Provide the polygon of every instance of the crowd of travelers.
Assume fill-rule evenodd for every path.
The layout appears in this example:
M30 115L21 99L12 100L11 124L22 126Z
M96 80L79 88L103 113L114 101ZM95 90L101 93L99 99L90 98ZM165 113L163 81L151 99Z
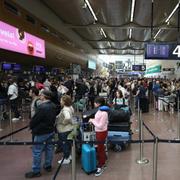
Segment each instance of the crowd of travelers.
M29 127L32 133L32 140L35 142L52 142L54 136L54 132L56 132L60 141L58 147L61 147L65 158L62 164L69 164L71 161L71 145L69 142L61 143L67 140L68 135L72 132L73 128L72 120L77 106L74 110L74 104L84 99L87 99L86 105L87 109L94 109L92 108L105 105L104 99L98 97L101 93L105 93L107 98L107 102L109 105L126 103L124 104L129 105L130 100L133 96L136 101L135 105L138 109L138 101L143 98L147 98L151 103L154 99L155 108L160 111L167 111L170 105L177 109L177 105L180 89L180 81L175 79L174 80L162 79L135 79L99 78L99 77L87 79L88 78L81 78L74 80L69 76L63 80L65 81L60 81L53 77L48 77L44 79L38 78L25 79L13 77L9 77L6 79L1 79L0 84L0 105L4 106L8 101L11 109L14 114L12 121L18 121L21 117L18 106L19 107L22 100L31 98L30 121ZM50 172L52 168L52 162L54 151L54 146L50 144L45 145L33 145L32 151L33 155L32 171L25 174L25 178L41 177L41 163L42 153L45 152L45 160L43 166L44 170ZM95 126L96 136L101 140L106 138L107 134L108 115L104 112L97 112L95 118L88 121ZM103 172L105 165L104 147L99 145L98 150L99 162L99 166L96 173L97 176ZM61 163L62 159L58 162Z

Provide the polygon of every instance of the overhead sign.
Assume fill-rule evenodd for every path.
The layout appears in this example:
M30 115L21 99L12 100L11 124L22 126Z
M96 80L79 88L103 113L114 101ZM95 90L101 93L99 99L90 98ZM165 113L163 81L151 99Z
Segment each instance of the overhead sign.
M147 69L146 74L158 73L161 72L161 65L156 65L158 66L154 66Z
M45 58L45 41L37 37L32 35L12 26L1 21L0 22L0 49L3 49L11 51L29 55L38 57L43 58Z
M162 68L162 71L175 71L175 68Z
M146 65L132 65L132 70L135 71L146 71Z
M180 44L168 44L152 43L148 43L150 44L145 44L145 59L161 59L176 60L180 60Z
M123 69L124 67L123 61L117 61L115 62L116 68L117 69Z

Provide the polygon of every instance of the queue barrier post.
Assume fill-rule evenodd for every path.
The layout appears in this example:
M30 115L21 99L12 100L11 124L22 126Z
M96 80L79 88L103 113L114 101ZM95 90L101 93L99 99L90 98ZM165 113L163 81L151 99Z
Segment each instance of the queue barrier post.
M140 128L140 100L138 98L138 115L137 126L135 130L135 132L139 132L140 131L139 126Z
M157 175L158 161L158 138L156 137L153 147L153 176L152 180L157 180Z
M71 178L72 180L76 180L76 146L75 139L73 139L72 146L72 174Z
M136 163L139 164L145 164L149 163L149 160L145 158L144 157L144 141L143 143L144 137L143 124L142 117L142 113L140 109L140 115L139 130L140 130L139 134L139 138L142 142L140 144L140 158L136 160Z
M178 93L178 99L177 106L178 110L177 119L177 138L174 140L180 140L180 116L179 107L180 109L179 104L179 96L180 96Z

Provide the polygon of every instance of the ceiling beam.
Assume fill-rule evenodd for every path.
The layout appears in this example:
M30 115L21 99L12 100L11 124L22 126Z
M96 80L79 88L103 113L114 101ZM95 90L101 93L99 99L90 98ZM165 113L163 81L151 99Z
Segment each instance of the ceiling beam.
M138 48L140 49L131 47L119 48L115 48L111 47L113 48L94 48L92 49L101 50L136 50L134 51L139 50L144 50L144 48Z
M157 40L155 41L149 40L144 41L142 40L143 41L139 40L132 39L118 40L113 40L108 38L108 39L93 40L85 39L84 40L84 41L89 42L121 42L119 43L124 42L129 42L132 43L130 42L134 43L133 42L137 43L135 42L139 43L143 43L156 42L165 42L174 43L178 41L163 41Z
M116 28L120 29L124 29L126 30L130 28L135 29L141 29L145 30L143 29L151 30L152 26L143 26L132 23L130 23L122 25L109 25L97 23L96 24L80 25L76 25L64 23L64 26L65 28L76 29L93 28L98 28L109 29ZM176 27L177 26L167 25L160 25L158 26L153 26L153 29L161 29L159 28L166 30L178 30L178 26Z

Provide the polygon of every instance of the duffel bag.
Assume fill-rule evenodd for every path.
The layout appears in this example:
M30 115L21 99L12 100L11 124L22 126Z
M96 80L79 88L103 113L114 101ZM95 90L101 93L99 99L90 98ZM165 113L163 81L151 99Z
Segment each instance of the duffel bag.
M122 122L129 122L130 120L130 116L129 112L126 111L122 109L118 109L120 110L110 110L108 114L109 119L109 123Z

